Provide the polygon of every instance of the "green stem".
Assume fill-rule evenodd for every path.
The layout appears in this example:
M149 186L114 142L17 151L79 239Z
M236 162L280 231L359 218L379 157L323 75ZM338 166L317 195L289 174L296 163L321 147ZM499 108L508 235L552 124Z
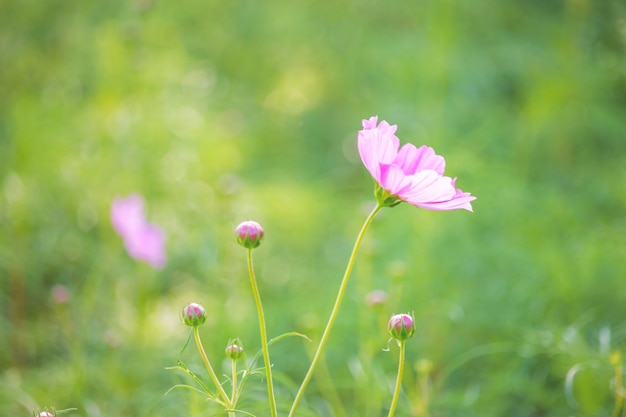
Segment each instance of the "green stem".
M401 389L401 385L405 363L405 343L404 339L399 341L400 353L399 358L398 373L394 392L389 412L388 417L393 417L397 404L399 396Z
M237 372L236 359L231 359L232 365L231 363L232 381L232 390L231 403L233 408L235 408L237 404L239 396L239 392L237 384L238 384L237 379Z
M288 415L290 417L294 417L297 408L312 377L316 367L321 357L322 352L329 338L330 332L337 317L355 261L358 251L366 231L377 213L383 206L377 204L365 221L358 235L346 268L335 302L325 329L322 335L318 346L306 375L294 399L292 406Z
M269 347L267 339L266 327L264 314L260 296L255 276L252 259L252 249L248 249L248 267L252 289L255 300L258 315L263 356L264 360L270 406L271 416L276 417L277 415L277 410L273 387L271 364L269 354Z
M207 370L220 396L223 400L228 406L228 408L231 408L231 402L223 388L217 376L214 371L202 345L199 334L198 327L194 325L193 330L194 336L199 352Z
M622 378L621 359L621 355L616 354L613 358L612 363L614 367L615 375L615 379L614 383L615 387L615 404L612 416L615 417L619 417L621 413L623 405L622 388Z

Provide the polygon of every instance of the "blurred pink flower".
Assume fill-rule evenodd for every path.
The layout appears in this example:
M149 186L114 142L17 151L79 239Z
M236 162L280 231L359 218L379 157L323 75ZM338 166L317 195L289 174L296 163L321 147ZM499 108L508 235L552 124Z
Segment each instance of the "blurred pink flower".
M57 284L52 287L51 292L51 297L54 303L58 305L62 305L68 303L70 299L70 295L69 291L67 287L63 285Z
M477 198L454 187L456 178L444 177L445 159L435 153L432 148L425 146L417 148L412 144L408 143L399 148L399 139L395 134L397 125L389 125L386 121L382 121L377 125L378 118L375 116L363 121L363 129L358 134L358 148L360 156L365 166L378 184L376 196L383 205L392 206L404 201L419 207L434 210L441 210L464 209L472 211L471 202Z
M137 194L132 194L125 198L118 198L114 199L111 210L111 218L112 224L117 233L122 237L126 250L130 256L135 259L147 262L153 267L159 269L165 265L166 258L165 249L165 236L162 230L156 226L148 223L145 217L143 209L143 198Z

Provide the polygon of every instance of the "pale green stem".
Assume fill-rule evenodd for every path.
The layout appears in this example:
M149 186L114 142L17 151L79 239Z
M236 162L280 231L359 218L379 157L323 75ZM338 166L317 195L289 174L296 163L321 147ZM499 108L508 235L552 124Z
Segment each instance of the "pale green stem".
M238 398L237 381L237 372L236 361L235 359L231 359L232 365L231 363L232 379L232 393L231 397L232 407L235 408L237 403Z
M421 411L419 415L426 417L430 417L429 408L430 400L430 396L429 392L430 388L429 383L429 376L427 373L419 377L419 392L421 397L420 402L421 407L422 407Z
M312 377L316 367L321 357L322 352L329 338L330 332L337 317L355 261L358 251L366 231L377 213L383 207L379 204L377 204L365 221L357 237L342 280L339 289L335 302L325 329L322 335L318 346L306 375L295 397L288 416L294 417L297 408Z
M398 373L394 392L389 412L388 417L393 417L397 404L399 396L401 390L401 386L403 375L404 368L405 364L405 343L404 339L399 341L400 353L399 358Z
M198 327L194 325L193 330L194 336L199 352L207 370L220 396L230 409L231 405L231 402L223 388L217 376L214 371L208 358L205 352L199 336Z
M264 359L270 407L271 415L273 417L277 417L277 410L273 387L271 364L269 354L269 348L267 338L265 319L263 309L259 292L255 276L252 259L252 249L248 249L248 267L252 289L255 300L258 315L263 356Z
M615 389L615 404L612 416L615 417L619 417L621 413L623 404L622 389L622 379L621 358L616 360L613 364L615 373L615 383L614 381Z

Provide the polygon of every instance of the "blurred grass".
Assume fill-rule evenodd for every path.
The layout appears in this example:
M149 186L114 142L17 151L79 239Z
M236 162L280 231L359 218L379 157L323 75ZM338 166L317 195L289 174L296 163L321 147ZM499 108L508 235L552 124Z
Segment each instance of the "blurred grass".
M477 196L474 213L422 211L406 205L381 213L367 236L326 359L336 394L326 381L311 387L308 405L320 415L383 415L389 400L396 352L386 353L385 319L392 313L415 310L420 331L409 345L408 360L428 359L433 362L431 416L608 416L612 412L610 350L624 350L626 327L623 310L626 244L626 6L613 0L438 2L199 2L100 2L11 0L0 3L0 336L0 415L26 415L35 407L79 408L75 415L156 416L209 415L206 403L182 391L161 395L181 378L163 369L174 364L187 332L178 321L178 309L194 300L211 312L204 339L217 364L229 337L240 336L249 352L259 348L256 321L245 269L245 257L231 235L239 221L252 218L264 224L268 239L255 254L271 337L295 329L316 338L325 322L353 240L372 200L372 182L357 158L355 142L361 119L375 115L398 125L401 141L430 145L447 158L447 174L459 177L457 185ZM128 258L108 220L111 199L134 191L145 195L151 220L167 231L169 263L163 271L154 271ZM281 404L287 404L307 366L308 344L291 338L273 348L273 361L282 381ZM398 415L420 415L415 370L410 366ZM575 363L597 363L575 377L574 402L566 396L565 377ZM363 304L367 292L380 288L388 292L388 303L378 312ZM257 384L242 401L263 416L263 383ZM56 307L49 294L54 285L66 285L72 297L68 305ZM190 348L182 356L192 367L200 364Z

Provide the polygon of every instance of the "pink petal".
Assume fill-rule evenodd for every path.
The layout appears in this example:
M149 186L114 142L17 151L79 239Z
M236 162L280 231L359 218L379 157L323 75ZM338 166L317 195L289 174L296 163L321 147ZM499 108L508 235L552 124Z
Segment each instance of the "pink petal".
M362 125L364 129L372 129L376 128L378 116L373 116L369 119L365 119L362 121Z
M378 127L364 129L358 132L358 150L363 163L376 181L380 182L380 164L390 164L396 157L399 145L399 140L394 134L397 126L391 126L383 120ZM372 118L369 122L364 121L364 126L371 126L370 121L376 118Z
M156 268L160 268L164 266L166 261L165 246L165 236L161 229L147 222L143 210L143 198L137 194L132 194L126 198L117 198L113 201L111 209L111 220L114 228L118 234L122 237L126 249L129 255L135 259L144 261Z
M443 201L448 200L455 195L455 190L451 178L439 175L437 172L430 170L425 170L419 172L410 178L412 179L412 185L411 189L401 196L406 201L415 205L437 201Z
M160 268L164 266L166 261L165 246L165 236L161 229L150 224L146 223L139 229L124 239L126 249L130 256L138 260L145 261L155 268Z
M380 167L381 174L379 182L380 186L393 195L401 196L413 187L412 177L406 176L402 170L398 166L381 164Z
M435 202L421 203L417 206L424 208L434 210L443 210L464 209L469 211L473 211L473 209L470 202L477 199L469 193L465 193L459 189L455 189L455 195L451 199L444 201Z
M422 170L432 170L436 172L440 175L444 175L445 165L445 159L441 156L435 154L433 148L427 146L423 146L416 148L412 143L407 143L401 147L394 162L395 163L401 166L405 173L412 174Z
M123 237L140 227L144 223L143 200L138 194L132 194L125 198L117 198L113 201L111 211L111 217L112 225L119 235Z

